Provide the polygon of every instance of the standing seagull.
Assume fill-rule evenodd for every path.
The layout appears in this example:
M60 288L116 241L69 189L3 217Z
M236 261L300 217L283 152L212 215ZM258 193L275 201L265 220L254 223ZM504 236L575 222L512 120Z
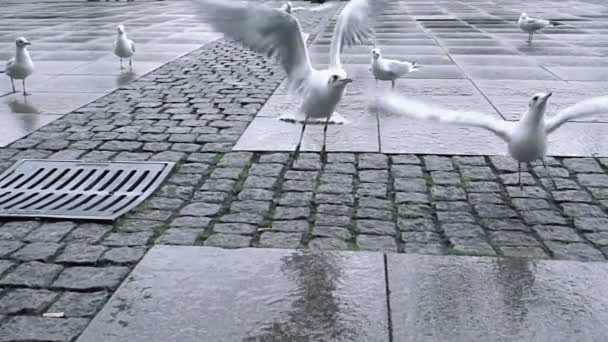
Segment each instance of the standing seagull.
M555 116L544 118L547 101L552 93L536 93L529 102L528 109L517 122L500 120L488 115L475 112L463 111L455 111L422 102L401 97L393 93L388 93L384 95L376 102L375 106L390 112L415 118L451 124L467 125L486 129L494 133L508 144L509 153L518 163L518 180L521 188L521 163L539 160L544 164L543 158L546 152L547 144L547 136L571 119L602 113L608 113L608 96L592 97L560 110Z
M302 100L296 116L291 118L292 121L304 121L295 153L296 158L299 152L303 135L308 119L324 122L324 136L321 155L325 156L327 127L330 120L340 121L340 115L334 111L345 93L345 86L352 82L342 67L340 60L340 53L345 45L359 44L372 33L369 17L371 12L376 12L381 1L355 0L350 1L338 17L334 34L330 47L330 64L327 69L319 70L313 68L302 34L298 20L281 9L273 8L260 4L247 4L218 0L197 0L202 14L215 29L236 40L258 52L277 57L287 74L290 92L297 94Z
M557 22L538 18L534 18L530 17L525 12L520 15L518 20L518 24L521 30L528 33L529 35L528 39L528 43L532 43L533 36L535 32L544 28L548 26L558 26L564 24Z
M114 43L114 53L120 58L121 68L123 70L123 58L129 58L129 67L132 68L132 57L135 51L135 45L133 41L128 38L125 29L125 27L121 24L117 26L117 37Z
M15 93L16 89L14 83L14 79L22 80L23 90L23 95L25 96L30 95L26 92L25 81L26 78L34 72L34 65L27 49L27 46L32 44L24 37L19 37L16 41L16 52L15 56L7 61L5 68L5 73L10 77L12 88L12 92Z
M370 69L377 83L378 80L386 81L390 80L392 85L391 88L395 88L395 80L410 72L415 72L419 70L416 62L398 61L399 60L386 59L382 58L380 49L375 47L372 51L372 60Z

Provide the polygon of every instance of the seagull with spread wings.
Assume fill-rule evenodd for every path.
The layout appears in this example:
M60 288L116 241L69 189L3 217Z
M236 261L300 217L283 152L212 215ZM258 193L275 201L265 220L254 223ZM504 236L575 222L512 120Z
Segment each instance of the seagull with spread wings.
M345 92L345 87L352 82L341 65L340 54L344 47L362 43L363 39L369 38L373 33L369 18L372 14L377 12L383 0L351 0L338 17L330 49L329 68L320 70L313 68L298 20L283 9L274 8L258 3L239 3L223 0L194 0L199 4L201 15L218 31L250 48L255 51L277 58L287 74L289 91L299 96L301 103L297 113L288 117L282 117L283 120L303 122L302 128L295 154L297 158L306 124L311 119L324 124L324 135L321 153L323 158L325 154L326 133L329 122L341 123L345 120L335 111Z
M398 114L414 118L450 124L464 125L478 127L491 131L507 143L509 153L518 163L518 180L521 188L521 163L539 160L544 163L543 159L547 148L547 136L572 119L603 113L608 113L608 95L590 98L560 110L555 116L545 117L545 111L548 100L553 93L537 93L530 99L527 110L521 117L519 121L505 121L492 116L470 111L455 111L397 95L393 93L387 93L380 97L372 107L384 110L390 113Z

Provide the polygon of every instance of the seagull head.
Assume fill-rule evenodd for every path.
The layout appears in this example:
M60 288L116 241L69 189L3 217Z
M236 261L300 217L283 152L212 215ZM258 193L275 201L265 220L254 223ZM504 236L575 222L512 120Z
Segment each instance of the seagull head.
M373 48L371 54L372 52L372 55L373 59L377 59L380 58L381 54L381 50L378 48Z
M527 13L523 12L520 14L520 19L524 19L528 18L528 17Z
M548 99L549 99L553 93L549 92L547 93L538 93L534 95L531 99L529 103L530 110L541 114L544 113Z
M328 81L328 85L330 89L341 90L343 90L347 84L351 83L353 81L350 77L349 79L344 72L335 72L331 74Z
M125 29L124 25L120 24L117 26L117 30L118 34L123 34L125 33Z
M16 39L16 46L19 48L23 48L27 46L27 45L31 45L31 44L27 39L23 37L20 37Z
M291 14L292 12L292 4L289 0L285 5L284 3L284 9L287 13Z

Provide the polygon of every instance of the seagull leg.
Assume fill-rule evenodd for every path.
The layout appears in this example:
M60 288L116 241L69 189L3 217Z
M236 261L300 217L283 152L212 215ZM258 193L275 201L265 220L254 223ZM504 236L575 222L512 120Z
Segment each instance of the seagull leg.
M15 93L16 92L16 88L15 87L13 78L11 77L10 79L12 87L12 93Z
M123 60L121 57L120 59L121 71L124 67L123 64Z
M530 31L529 36L528 42L531 44L533 39L533 34L535 33L531 32Z
M307 122L307 118L305 118L304 123L303 123L300 135L299 140L294 153L294 162L297 161L298 156L300 151L301 145L302 140L305 129Z
M129 67L132 71L132 58L130 58L129 61Z
M391 88L392 89L394 89L395 85L395 80L391 80L391 85L392 83Z
M523 188L521 180L521 164L518 160L518 183L521 191L522 189L523 191Z
M326 137L328 126L329 120L331 116L330 114L326 119L324 124L323 135L323 142L321 152L321 161L322 163L326 163L327 162L326 145Z
M22 80L23 90L23 95L26 96L31 95L26 92L25 82L25 79Z
M547 167L546 162L545 164L544 158L541 158L541 162L545 171L547 172L547 175L553 188L554 189L556 190L557 188L555 182L550 173L550 171Z

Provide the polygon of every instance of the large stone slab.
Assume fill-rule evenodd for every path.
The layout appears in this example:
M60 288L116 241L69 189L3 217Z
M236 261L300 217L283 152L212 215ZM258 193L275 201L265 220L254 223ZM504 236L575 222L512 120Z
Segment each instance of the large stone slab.
M77 341L82 342L155 342L178 341L182 342L223 341L388 341L387 311L383 255L373 253L310 253L302 251L267 249L251 249L229 250L206 247L180 247L156 246L148 253Z
M405 255L392 254L387 256L393 339L400 342L417 341L595 341L604 340L608 333L608 328L605 323L608 318L608 300L605 295L605 287L608 280L608 264L555 261L541 261L532 259Z

